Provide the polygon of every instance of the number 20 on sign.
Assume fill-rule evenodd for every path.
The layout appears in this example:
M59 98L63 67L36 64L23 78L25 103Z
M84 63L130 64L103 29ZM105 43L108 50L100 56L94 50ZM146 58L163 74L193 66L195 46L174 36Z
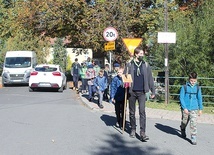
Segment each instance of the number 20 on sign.
M108 27L104 30L103 35L104 39L107 41L115 41L117 39L118 35L118 33L116 29L112 27Z

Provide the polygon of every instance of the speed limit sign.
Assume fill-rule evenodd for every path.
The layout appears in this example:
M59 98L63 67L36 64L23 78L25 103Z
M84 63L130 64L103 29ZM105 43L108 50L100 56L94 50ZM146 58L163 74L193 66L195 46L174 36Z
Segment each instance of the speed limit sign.
M104 39L107 41L115 41L117 39L118 35L118 33L116 29L112 27L108 27L104 30L103 35Z

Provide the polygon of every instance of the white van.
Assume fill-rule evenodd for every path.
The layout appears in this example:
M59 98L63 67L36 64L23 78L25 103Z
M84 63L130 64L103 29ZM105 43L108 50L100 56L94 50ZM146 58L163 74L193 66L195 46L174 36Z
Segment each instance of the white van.
M2 86L10 85L15 84L28 84L29 82L30 73L37 64L37 60L36 53L33 51L8 51L6 54L4 63L3 67L2 78Z

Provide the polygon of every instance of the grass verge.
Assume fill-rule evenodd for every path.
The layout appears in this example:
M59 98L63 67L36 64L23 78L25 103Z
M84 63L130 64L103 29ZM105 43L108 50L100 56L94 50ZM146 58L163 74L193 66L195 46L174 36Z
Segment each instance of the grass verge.
M180 106L179 104L175 102L171 102L168 104L167 105L163 102L147 101L146 103L146 107L156 109L162 109L172 111L180 111ZM214 116L214 105L212 106L204 106L203 113L209 114L213 114Z

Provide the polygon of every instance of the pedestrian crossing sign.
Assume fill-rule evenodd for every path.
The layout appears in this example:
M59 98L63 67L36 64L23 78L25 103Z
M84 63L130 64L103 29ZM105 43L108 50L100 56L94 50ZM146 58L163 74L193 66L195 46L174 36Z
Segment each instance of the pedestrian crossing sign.
M139 46L142 41L142 38L124 38L122 39L130 55L133 56L134 52L134 49Z

